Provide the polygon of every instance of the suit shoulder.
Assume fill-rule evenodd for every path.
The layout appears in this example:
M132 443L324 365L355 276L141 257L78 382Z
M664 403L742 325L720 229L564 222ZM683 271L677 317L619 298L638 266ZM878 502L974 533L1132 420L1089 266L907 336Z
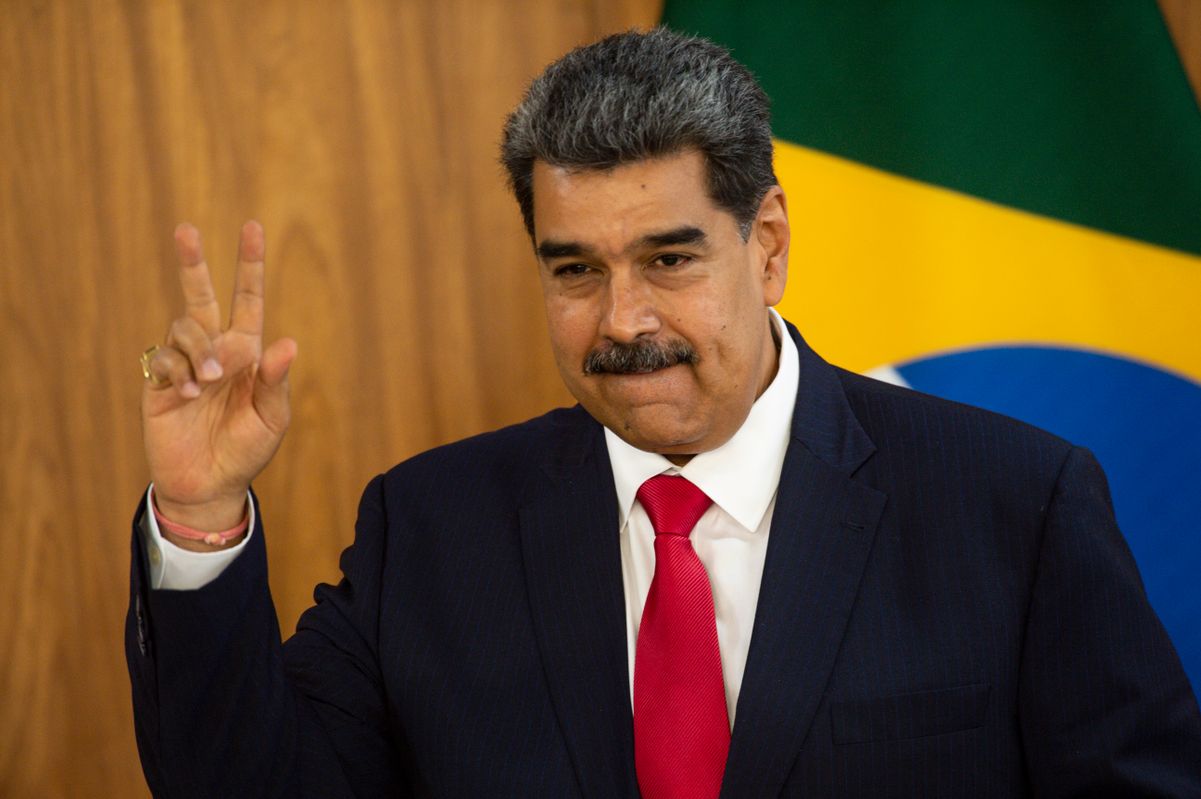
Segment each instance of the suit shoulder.
M564 436L578 430L592 419L578 406L571 408L559 408L523 422L473 436L424 451L394 466L384 476L385 491L400 484L409 493L424 486L449 486L488 483L503 491L516 492L522 487L530 471L544 462L551 447Z
M1046 467L1056 472L1074 446L1071 442L1038 427L1003 414L885 382L835 367L847 398L861 425L878 446L899 442L910 448L932 448L944 453L949 448L968 448L975 457L994 457L1004 461L1016 459L1028 462L1033 458L1046 463Z

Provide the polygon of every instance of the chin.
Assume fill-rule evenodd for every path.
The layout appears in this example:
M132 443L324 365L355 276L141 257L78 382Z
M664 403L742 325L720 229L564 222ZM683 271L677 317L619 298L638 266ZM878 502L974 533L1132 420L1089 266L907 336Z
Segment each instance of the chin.
M668 419L660 418L660 414L646 413L644 409L638 409L616 420L614 425L608 425L612 430L629 443L639 449L662 454L692 454L696 452L696 444L703 436L703 432L694 425L683 424L677 419Z
M611 381L602 386L568 383L568 388L589 414L632 446L645 451L666 454L691 454L697 452L697 443L710 434L712 428L696 406L688 384L679 384L680 377L674 369L654 374L654 379L645 381L639 378Z

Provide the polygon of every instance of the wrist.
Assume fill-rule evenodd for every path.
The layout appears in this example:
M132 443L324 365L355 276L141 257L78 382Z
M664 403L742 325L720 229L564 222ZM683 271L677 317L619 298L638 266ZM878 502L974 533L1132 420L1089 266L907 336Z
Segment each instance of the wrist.
M218 552L239 545L246 537L245 529L238 535L228 538L223 538L215 534L210 538L214 543L194 538L184 537L170 531L164 525L160 524L161 535L164 540L177 548L191 552L206 553Z
M246 491L234 496L196 503L184 503L174 501L162 495L152 487L151 496L157 519L165 521L173 527L181 527L191 531L202 533L222 533L236 527L248 517L248 497ZM163 529L164 536L175 542L179 536L168 535L168 531Z

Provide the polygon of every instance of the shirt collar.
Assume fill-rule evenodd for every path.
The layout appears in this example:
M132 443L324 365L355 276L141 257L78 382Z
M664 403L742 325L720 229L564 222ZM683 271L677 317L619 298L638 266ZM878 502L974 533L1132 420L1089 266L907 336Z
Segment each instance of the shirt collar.
M779 365L773 381L753 405L747 419L731 439L716 449L698 454L682 468L677 468L662 455L637 449L606 428L605 437L614 477L618 504L620 528L624 528L639 488L646 479L661 473L681 474L700 488L718 505L748 531L756 531L776 491L788 443L799 378L799 358L796 347L777 312L769 308L772 323L780 337Z

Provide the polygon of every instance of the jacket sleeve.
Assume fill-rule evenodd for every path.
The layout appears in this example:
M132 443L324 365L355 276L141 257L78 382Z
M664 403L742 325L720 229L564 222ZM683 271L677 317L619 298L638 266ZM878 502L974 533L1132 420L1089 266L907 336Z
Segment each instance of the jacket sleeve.
M380 477L366 488L360 505L355 544L342 554L342 579L337 586L320 585L315 593L317 604L303 615L296 634L283 645L269 588L261 513L256 513L256 532L246 550L215 581L193 591L152 590L148 584L145 552L138 528L143 507L134 521L130 606L126 622L126 651L132 686L136 737L148 785L156 797L276 796L331 797L403 794L378 664L376 626L382 557L387 528Z
M1022 662L1019 709L1026 761L1034 796L1201 797L1201 721L1197 701L1170 640L1147 599L1135 562L1116 524L1105 475L1090 452L1077 448L1067 455L1046 509L1038 566L1027 619Z

